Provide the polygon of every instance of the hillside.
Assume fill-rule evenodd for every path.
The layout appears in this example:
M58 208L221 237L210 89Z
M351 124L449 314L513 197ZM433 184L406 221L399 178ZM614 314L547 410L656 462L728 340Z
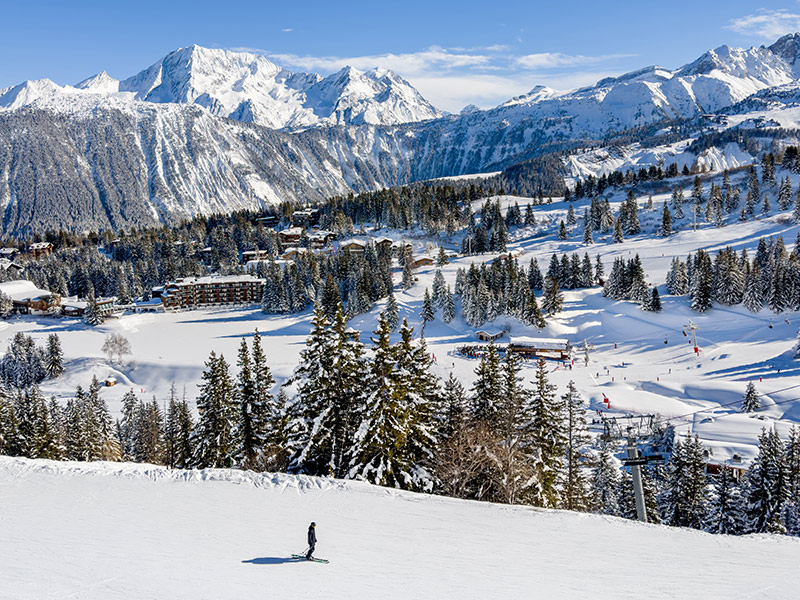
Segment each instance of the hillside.
M147 465L96 463L58 463L0 457L0 494L4 543L0 547L3 598L14 600L50 597L112 600L118 598L148 597L173 599L275 597L287 599L323 596L330 599L395 598L473 599L527 597L631 599L635 598L728 599L792 598L800 582L795 565L800 543L795 539L765 535L741 537L717 536L686 530L644 525L609 517L479 503L393 491L354 482L222 470L174 471ZM290 555L303 549L309 521L318 523L318 555L332 560L329 566L292 560Z

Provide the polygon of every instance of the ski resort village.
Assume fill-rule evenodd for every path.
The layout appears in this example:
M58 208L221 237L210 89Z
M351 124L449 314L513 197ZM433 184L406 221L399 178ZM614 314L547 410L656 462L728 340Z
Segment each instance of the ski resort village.
M40 78L0 89L0 599L453 598L800 599L800 33L771 30L764 45L718 46L679 68L629 68L562 91L538 86L497 105L445 111L392 69L340 69L296 54L188 45L121 81L104 72L71 86ZM639 49L597 58L635 66ZM591 61L577 51L547 54L550 62ZM764 9L740 26L795 15ZM367 57L404 68L401 54ZM288 70L301 64L318 65L323 74ZM455 46L436 55L467 60ZM741 32L729 24L719 30L739 40ZM515 59L543 62L544 53Z

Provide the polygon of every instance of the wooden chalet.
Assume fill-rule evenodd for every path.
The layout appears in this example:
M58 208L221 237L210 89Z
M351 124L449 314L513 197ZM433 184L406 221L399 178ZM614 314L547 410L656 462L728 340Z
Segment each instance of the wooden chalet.
M507 350L510 352L515 352L527 358L543 358L550 359L565 360L569 358L568 347L569 343L567 339L553 338L515 337L510 338Z
M42 289L38 288L31 282L27 280L16 280L8 282L0 283L0 292L11 298L15 312L26 314L43 314L49 312L53 309L60 306L61 299L61 295Z
M269 258L269 253L265 250L256 249L252 250L242 251L241 263L244 264L254 260L261 260Z
M483 330L476 331L476 335L479 340L489 342L496 340L506 334L505 330L495 329L487 329Z
M363 240L355 239L350 239L340 243L339 247L341 254L356 255L362 255L366 252L367 242Z
M303 234L303 229L300 227L292 227L278 232L278 237L282 248L299 245L298 244Z
M435 262L434 258L424 255L412 260L412 265L414 268L418 268L422 266L432 266Z
M291 222L293 227L300 227L307 228L318 223L319 219L319 210L308 208L305 209L294 211L291 216Z
M277 226L280 222L280 218L276 215L264 215L266 216L257 217L255 220L256 225L261 225L265 227L273 227Z
M29 253L36 259L46 256L52 253L54 248L53 244L50 242L38 242L30 244L29 249Z
M332 232L323 230L315 230L317 231L308 232L307 236L309 241L309 247L312 249L321 249L328 245L335 237L335 236Z

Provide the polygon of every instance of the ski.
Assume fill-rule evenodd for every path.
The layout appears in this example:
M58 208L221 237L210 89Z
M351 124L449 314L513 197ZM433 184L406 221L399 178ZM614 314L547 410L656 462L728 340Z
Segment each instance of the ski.
M298 559L307 560L310 562L315 562L325 564L329 564L329 560L313 557L311 559L307 559L305 555L293 554L292 557Z

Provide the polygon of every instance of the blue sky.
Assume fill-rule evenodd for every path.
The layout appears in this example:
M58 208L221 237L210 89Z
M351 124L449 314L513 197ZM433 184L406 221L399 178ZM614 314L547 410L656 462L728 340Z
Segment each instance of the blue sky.
M120 79L135 74L173 49L195 43L203 46L258 51L288 69L330 73L347 64L360 68L379 66L393 69L407 79L438 107L455 112L468 103L491 107L540 83L562 90L589 84L604 77L655 63L673 69L720 45L746 46L768 44L785 32L800 31L800 2L695 1L651 4L626 0L603 2L499 0L440 2L408 0L397 2L248 1L220 2L169 0L112 1L76 0L54 2L2 0L3 28L0 34L0 88L29 79L49 78L61 84L74 83L103 70Z

